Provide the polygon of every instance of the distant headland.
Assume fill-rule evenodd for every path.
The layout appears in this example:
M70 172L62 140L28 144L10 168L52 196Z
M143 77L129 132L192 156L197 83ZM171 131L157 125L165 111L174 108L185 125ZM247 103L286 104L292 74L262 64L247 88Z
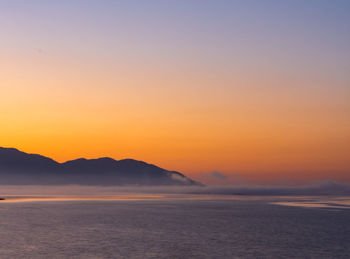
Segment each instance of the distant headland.
M50 158L36 154L29 154L14 148L6 148L0 147L0 185L59 185L68 184L91 185L102 185L106 186L119 185L132 185L149 186L170 185L189 186L202 184L193 180L178 172L166 170L154 165L132 159L115 160L111 158L106 157L95 159L88 159L82 158L61 163L57 162Z

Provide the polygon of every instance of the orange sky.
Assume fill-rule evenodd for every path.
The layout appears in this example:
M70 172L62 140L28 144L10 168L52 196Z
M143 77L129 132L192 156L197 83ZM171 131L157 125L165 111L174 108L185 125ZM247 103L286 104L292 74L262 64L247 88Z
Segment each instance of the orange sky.
M149 37L159 37L160 41L145 40L143 32L148 29L147 24L142 28L131 26L121 34L134 37L130 43L118 34L111 35L93 28L89 31L74 20L72 28L82 33L76 35L66 22L59 23L47 20L36 20L33 9L23 18L24 10L16 6L19 19L16 24L10 19L11 11L0 19L7 22L4 41L0 47L0 146L17 148L25 152L38 153L63 161L80 157L94 158L107 155L116 159L132 158L153 163L170 170L176 170L198 179L201 173L207 173L215 170L230 175L236 175L257 182L296 181L331 179L350 182L350 77L344 71L350 67L347 57L330 43L318 43L317 34L314 39L305 38L305 44L320 44L315 51L312 47L300 50L294 41L285 43L273 38L269 40L272 45L271 49L265 45L234 46L217 42L201 44L203 38L191 38L191 28L183 31L171 23L162 25L177 34L188 35L175 45L172 38L161 38L162 28L152 27ZM304 31L296 27L293 35L305 37ZM266 36L257 35L247 29L249 38ZM82 13L77 14L88 23L92 22ZM31 24L32 34L28 34L27 22ZM338 38L340 46L349 39ZM218 31L215 40L225 36ZM203 29L204 36L210 38L211 34ZM105 44L107 38L117 44ZM282 40L284 35L272 31ZM319 62L330 57L329 63ZM46 6L48 13L56 11ZM48 33L45 21L51 28Z

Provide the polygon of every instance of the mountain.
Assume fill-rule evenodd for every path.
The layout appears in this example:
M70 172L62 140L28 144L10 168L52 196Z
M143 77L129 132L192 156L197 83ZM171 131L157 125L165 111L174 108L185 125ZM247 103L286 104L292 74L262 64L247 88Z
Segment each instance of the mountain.
M95 159L89 159L81 158L63 163L59 163L50 158L36 154L29 154L13 148L4 148L0 147L0 185L39 185L46 184L50 185L69 184L92 185L183 185L202 185L178 172L166 170L151 164L131 159L116 160L106 157Z

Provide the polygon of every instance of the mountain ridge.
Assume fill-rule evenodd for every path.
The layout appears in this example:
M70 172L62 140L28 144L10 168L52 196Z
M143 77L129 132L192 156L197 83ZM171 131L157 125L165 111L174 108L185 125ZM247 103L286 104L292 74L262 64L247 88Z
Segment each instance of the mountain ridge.
M203 185L195 181L179 172L173 171L169 171L152 164L130 158L118 160L108 157L95 158L93 159L80 158L60 163L48 157L38 154L34 154L23 152L15 148L10 148L0 147L0 184L7 185L21 184L25 185L44 184L70 184L93 185L168 185Z

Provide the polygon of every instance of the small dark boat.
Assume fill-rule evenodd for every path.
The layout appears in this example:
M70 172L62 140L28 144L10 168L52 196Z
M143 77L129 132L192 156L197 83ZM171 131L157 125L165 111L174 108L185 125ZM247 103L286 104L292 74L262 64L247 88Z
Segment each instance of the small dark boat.
M1 197L0 196L0 200L5 200L5 198Z

